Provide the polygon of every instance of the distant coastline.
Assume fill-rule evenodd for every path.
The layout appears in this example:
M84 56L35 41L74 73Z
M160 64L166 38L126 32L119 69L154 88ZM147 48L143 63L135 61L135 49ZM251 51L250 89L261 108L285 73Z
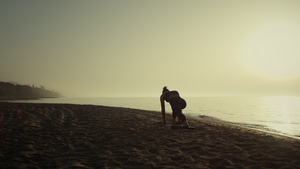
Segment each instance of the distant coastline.
M48 90L43 87L44 86L37 87L33 85L32 86L28 85L24 85L16 84L9 82L0 82L0 100L28 100L32 99L49 98L55 98L62 97L62 95L60 93L53 91Z

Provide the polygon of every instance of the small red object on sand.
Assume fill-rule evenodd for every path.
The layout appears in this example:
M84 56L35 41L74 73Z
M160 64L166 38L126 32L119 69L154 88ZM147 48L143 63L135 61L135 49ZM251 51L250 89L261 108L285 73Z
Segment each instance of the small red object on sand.
M22 114L22 110L20 109L18 109L17 112L19 116Z

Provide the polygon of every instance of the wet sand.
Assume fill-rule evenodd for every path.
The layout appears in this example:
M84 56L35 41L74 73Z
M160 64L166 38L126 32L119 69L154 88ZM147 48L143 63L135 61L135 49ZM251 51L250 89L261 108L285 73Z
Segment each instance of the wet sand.
M85 105L58 104L0 103L0 168L128 168L254 168L272 168L291 169L300 168L300 140L275 135L221 123L217 123L189 118L190 124L197 127L193 130L181 129L172 129L161 124L161 113L157 112L133 109ZM167 118L171 122L171 117L168 113Z

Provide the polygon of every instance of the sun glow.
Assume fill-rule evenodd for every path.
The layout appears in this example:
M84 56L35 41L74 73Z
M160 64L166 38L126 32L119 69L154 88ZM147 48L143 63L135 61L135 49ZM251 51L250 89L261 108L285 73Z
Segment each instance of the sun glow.
M254 33L246 44L243 56L243 62L245 66L248 71L264 78L268 78L276 80L286 80L295 78L300 77L300 26L287 23L278 23L274 24L268 25L259 29Z

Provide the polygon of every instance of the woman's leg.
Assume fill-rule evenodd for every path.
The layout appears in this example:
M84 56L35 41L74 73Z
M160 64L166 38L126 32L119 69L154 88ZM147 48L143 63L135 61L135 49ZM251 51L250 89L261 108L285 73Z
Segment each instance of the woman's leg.
M172 109L173 120L175 121L176 116L182 121L180 122L184 122L182 123L186 122L186 118L185 115L182 114L181 102L181 98L177 97L179 98L173 98L170 100L170 104Z

